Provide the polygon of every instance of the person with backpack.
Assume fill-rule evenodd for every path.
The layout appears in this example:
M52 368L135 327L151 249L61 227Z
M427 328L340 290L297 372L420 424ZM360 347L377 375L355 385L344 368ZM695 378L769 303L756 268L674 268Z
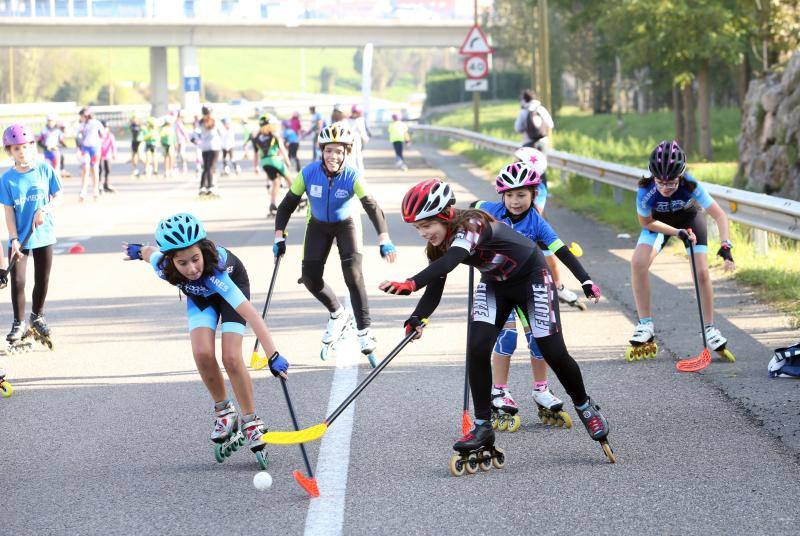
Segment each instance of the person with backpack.
M514 128L516 132L523 134L523 141L522 146L536 148L542 151L546 151L549 141L548 135L554 127L554 123L552 117L549 112L535 96L534 91L527 89L522 92L520 104L521 109L515 122Z

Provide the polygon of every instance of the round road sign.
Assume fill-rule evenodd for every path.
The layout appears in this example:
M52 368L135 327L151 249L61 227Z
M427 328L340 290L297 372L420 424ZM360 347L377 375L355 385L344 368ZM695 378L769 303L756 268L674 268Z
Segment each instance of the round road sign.
M478 79L485 78L488 74L489 70L487 56L485 55L472 55L465 58L464 65L464 71L468 78L473 79Z

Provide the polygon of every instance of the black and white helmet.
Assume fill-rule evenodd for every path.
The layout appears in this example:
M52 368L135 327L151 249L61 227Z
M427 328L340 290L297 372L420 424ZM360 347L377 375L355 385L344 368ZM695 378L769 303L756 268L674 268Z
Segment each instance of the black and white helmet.
M339 143L347 147L352 147L354 141L354 137L351 130L340 122L336 122L323 128L320 133L318 139L318 143L320 147L333 143Z

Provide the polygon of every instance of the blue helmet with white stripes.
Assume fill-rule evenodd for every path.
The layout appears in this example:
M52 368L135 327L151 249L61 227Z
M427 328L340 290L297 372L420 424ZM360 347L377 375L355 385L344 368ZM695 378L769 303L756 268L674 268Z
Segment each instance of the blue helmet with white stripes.
M160 221L155 232L156 243L162 253L172 250L185 249L206 238L206 232L201 222L191 214L187 213L178 213Z

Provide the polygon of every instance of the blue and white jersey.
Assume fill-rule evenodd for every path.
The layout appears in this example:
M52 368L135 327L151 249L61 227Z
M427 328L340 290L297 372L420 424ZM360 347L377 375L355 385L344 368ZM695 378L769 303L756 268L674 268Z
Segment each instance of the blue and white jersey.
M49 203L51 198L62 189L61 181L55 170L46 162L37 162L29 171L19 172L13 167L6 171L0 179L0 204L13 207L15 215L17 236L21 243L30 232L35 214L42 207ZM53 222L53 215L45 212L44 223L36 228L31 235L27 243L21 245L26 249L38 248L54 244L56 240Z
M654 180L646 187L639 187L637 194L637 213L643 217L650 217L659 221L671 214L676 215L683 212L694 213L701 207L705 209L712 205L714 201L700 183L687 174L682 178L676 191L669 198L659 193Z
M328 177L320 159L304 167L294 180L291 186L291 192L298 196L305 193L309 202L311 215L318 221L329 222L338 222L352 217L351 199L355 196L360 199L367 195L365 182L357 170L346 166L336 176Z
M491 215L500 221L508 225L517 232L533 241L542 245L547 249L554 252L561 248L565 244L559 238L553 229L546 220L544 220L535 208L531 207L526 216L515 224L507 214L507 210L503 202L498 202L478 201L475 206Z
M207 298L215 294L219 295L234 309L247 300L244 294L237 283L232 276L242 264L238 258L224 248L218 246L219 260L219 265L212 275L204 277L198 280L179 284L177 286L184 294L190 297ZM162 279L166 279L163 270L158 266L165 255L157 251L151 255L150 262L157 275Z

